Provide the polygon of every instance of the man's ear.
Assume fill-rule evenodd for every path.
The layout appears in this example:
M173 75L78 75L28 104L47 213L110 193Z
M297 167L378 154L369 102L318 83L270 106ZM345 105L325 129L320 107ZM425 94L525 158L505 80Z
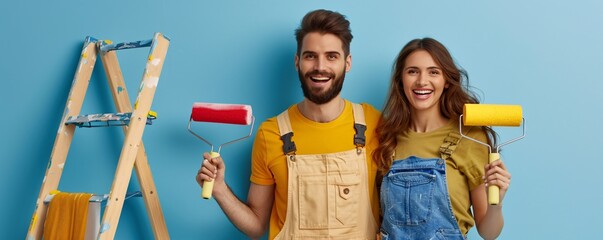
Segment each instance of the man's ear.
M299 67L299 57L296 53L294 57L295 70L298 71Z
M352 57L350 53L346 58L346 72L349 72L352 66Z

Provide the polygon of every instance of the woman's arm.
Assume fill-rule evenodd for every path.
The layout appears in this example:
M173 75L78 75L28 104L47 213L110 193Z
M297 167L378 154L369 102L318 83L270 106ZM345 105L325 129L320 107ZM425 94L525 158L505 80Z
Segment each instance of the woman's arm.
M471 198L477 230L481 237L487 240L492 239L496 239L500 234L504 224L504 220L502 210L502 205L504 197L509 187L511 176L502 161L498 160L485 166L485 172L484 183L471 191ZM498 205L489 205L487 199L487 186L491 184L496 185L500 188L500 201Z

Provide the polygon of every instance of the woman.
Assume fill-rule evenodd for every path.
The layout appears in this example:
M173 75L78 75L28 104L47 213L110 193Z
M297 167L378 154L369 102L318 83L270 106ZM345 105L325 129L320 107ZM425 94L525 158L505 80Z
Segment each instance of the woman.
M381 119L376 129L380 145L374 152L374 157L383 175L380 195L383 218L381 229L382 239L464 239L469 229L475 225L481 237L485 239L495 239L501 232L503 225L502 202L510 182L510 175L502 161L498 161L488 164L488 149L482 145L460 137L458 119L462 112L464 103L478 103L477 97L468 90L467 77L464 71L457 68L450 54L442 44L430 38L412 40L401 50L394 65L389 94ZM490 127L464 127L462 133L472 138L495 145L496 135ZM500 187L500 205L488 205L486 187L492 184Z

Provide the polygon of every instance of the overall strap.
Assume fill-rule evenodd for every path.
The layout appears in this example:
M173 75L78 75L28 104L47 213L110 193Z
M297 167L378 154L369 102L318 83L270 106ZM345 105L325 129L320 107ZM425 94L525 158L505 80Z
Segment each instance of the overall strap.
M283 142L283 151L285 155L295 155L296 148L295 144L292 140L293 134L289 116L288 111L287 109L277 116L277 124L279 128L280 135Z
M295 143L292 141L293 133L288 112L288 110L285 110L277 116L277 124L279 128L279 132L283 143L283 153L286 155L295 155L296 147ZM358 150L366 145L366 137L365 133L366 129L366 125L363 108L360 104L352 103L352 108L354 116L354 126L355 132L354 139L354 143Z
M354 124L355 133L354 138L354 143L358 150L360 150L360 148L364 147L366 143L366 138L365 133L366 129L366 125L364 113L362 106L362 105L356 103L352 103L354 118L355 123Z
M440 158L445 160L449 158L452 155L461 139L461 135L457 132L455 131L451 131L440 146L439 150L440 154Z

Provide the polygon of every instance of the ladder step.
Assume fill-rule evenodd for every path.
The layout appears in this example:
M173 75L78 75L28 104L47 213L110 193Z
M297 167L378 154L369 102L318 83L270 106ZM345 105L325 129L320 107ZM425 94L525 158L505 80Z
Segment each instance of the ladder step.
M95 194L90 198L89 202L106 202L109 197L109 194L98 195ZM126 193L125 199L123 200L126 200L133 197L142 197L142 195L141 191L138 191L134 192ZM46 204L50 203L53 198L54 198L55 194L50 194L44 199L44 203Z
M128 124L130 120L132 113L107 113L103 114L90 114L86 115L74 116L69 117L65 123L66 126L72 124L80 127L89 127L87 128L96 127L123 126ZM152 121L156 119L156 113L150 111L147 117L146 124L148 125L152 125Z
M130 42L119 43L113 44L110 40L106 40L101 42L100 50L104 53L115 50L129 49L133 48L137 48L148 47L152 45L153 39L148 39L150 40L145 40Z

